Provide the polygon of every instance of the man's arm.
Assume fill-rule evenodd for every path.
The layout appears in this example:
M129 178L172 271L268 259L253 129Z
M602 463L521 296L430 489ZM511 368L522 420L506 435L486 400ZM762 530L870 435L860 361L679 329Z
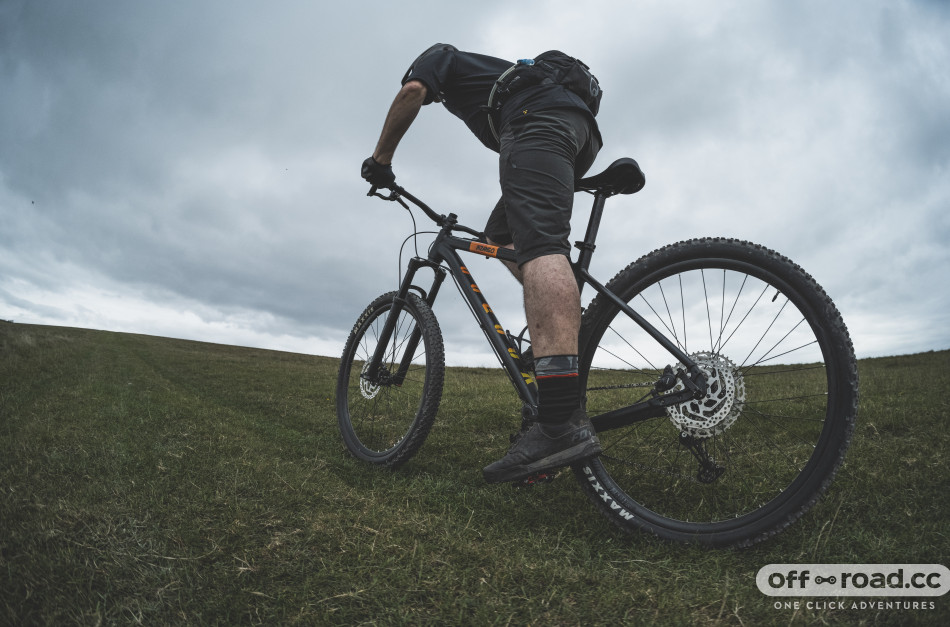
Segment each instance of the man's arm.
M425 85L419 81L411 80L404 85L398 93L393 102L386 117L381 135L373 155L373 159L380 164L387 165L391 164L395 150L417 115L425 100L427 93Z

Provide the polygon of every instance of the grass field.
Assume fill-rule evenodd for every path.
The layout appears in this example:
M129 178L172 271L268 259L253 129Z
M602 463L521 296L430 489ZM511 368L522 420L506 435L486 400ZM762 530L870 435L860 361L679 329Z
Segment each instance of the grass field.
M755 572L771 563L950 563L950 436L946 428L950 405L950 351L860 361L861 401L856 435L846 463L826 497L785 534L745 551L718 551L665 543L643 534L623 535L596 512L568 473L550 484L522 490L484 484L479 469L503 454L520 409L500 369L449 369L440 415L421 453L397 472L375 470L349 457L338 436L334 408L335 359L134 335L0 322L0 624L464 624L468 625L715 624L950 624L950 597L903 599L926 603L925 609L860 608L817 608L777 607L755 587Z

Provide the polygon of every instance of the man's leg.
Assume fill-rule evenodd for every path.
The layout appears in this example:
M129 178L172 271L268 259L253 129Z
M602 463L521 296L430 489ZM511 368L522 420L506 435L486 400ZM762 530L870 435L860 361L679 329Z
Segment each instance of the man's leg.
M483 477L490 483L514 481L597 455L601 450L599 441L581 405L577 365L578 339L581 311L578 287L568 259L563 253L538 256L526 262L520 267L524 288L525 310L532 341L536 379L539 395L538 422L521 434L506 456L483 469Z
M538 421L522 432L505 457L482 470L488 482L516 481L530 475L587 459L600 453L600 445L589 420L581 407L577 366L580 301L577 285L568 259L571 209L573 202L573 183L577 167L575 157L585 144L586 122L564 112L537 116L523 123L509 125L503 133L500 159L504 202L497 205L486 232L492 234L508 232L516 243L524 292L525 310L531 337L539 396ZM504 229L495 227L502 224L499 208L505 209Z
M499 260L506 266L517 281L523 285L524 283L523 273L516 263L503 260ZM505 244L501 244L492 240L490 237L486 237L486 242L490 245L502 247L510 250L514 250L514 243Z
M567 257L559 254L537 257L522 266L524 289L524 305L535 358L557 355L578 355L578 336L581 314L580 298L576 280Z
M551 425L565 424L581 406L578 371L578 336L581 314L579 291L568 258L559 254L537 257L523 265L525 310L532 341L536 382L539 394L538 421Z
M564 422L580 404L579 389L577 385L576 368L581 310L577 284L567 257L557 254L542 256L525 263L523 269L512 263L504 263L524 287L524 304L532 345L532 353L540 399L540 420L552 423ZM499 245L489 239L488 244ZM505 248L514 248L509 244Z

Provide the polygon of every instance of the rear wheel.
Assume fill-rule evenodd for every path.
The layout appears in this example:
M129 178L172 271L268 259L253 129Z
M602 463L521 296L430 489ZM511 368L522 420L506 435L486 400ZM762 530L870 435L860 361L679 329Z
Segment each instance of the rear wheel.
M370 362L382 338L383 329L395 301L396 291L380 296L368 306L356 323L346 343L341 361L336 392L338 425L347 448L354 456L374 464L395 467L405 462L418 451L429 432L439 407L444 379L444 349L439 325L429 306L415 294L409 294L398 315L393 333L387 340L379 370L371 377Z
M829 297L811 277L785 257L757 245L734 240L704 239L676 244L651 253L619 273L607 287L673 341L700 366L708 383L707 397L656 411L653 418L598 431L604 451L600 457L574 468L584 490L605 515L625 530L642 529L670 540L697 542L715 546L747 546L786 528L812 506L829 485L842 461L853 432L857 402L857 374L852 345L842 318ZM683 383L666 392L656 388L666 366L683 367L609 300L599 297L587 309L582 322L580 372L589 414L597 427L597 415L661 394L681 391Z

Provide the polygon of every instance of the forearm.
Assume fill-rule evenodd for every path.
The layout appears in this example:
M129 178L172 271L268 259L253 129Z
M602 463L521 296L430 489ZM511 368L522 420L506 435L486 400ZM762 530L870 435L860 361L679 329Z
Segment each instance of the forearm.
M393 102L386 117L381 135L373 155L376 161L383 164L391 163L395 151L399 143L411 125L422 106L426 96L426 87L418 81L409 81L399 92Z

